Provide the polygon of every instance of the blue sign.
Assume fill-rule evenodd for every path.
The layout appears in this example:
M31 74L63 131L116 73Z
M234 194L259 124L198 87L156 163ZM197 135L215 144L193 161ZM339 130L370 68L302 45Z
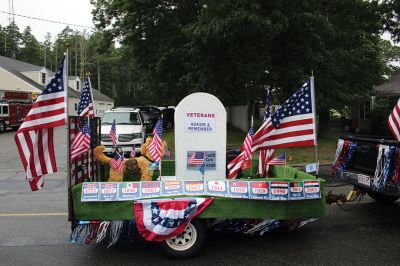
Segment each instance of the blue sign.
M302 199L304 199L305 196L304 195L303 181L292 181L294 182L290 182L289 187L289 196L291 200Z
M250 199L270 199L270 193L269 186L269 182L265 181L249 181L249 187L250 191L249 196Z
M275 181L270 183L271 197L272 200L288 200L289 198L289 188L288 190L289 185L288 182L279 181Z
M100 193L99 200L102 201L117 201L118 189L118 183L100 183Z
M319 181L315 180L316 181L304 181L304 186L305 198L308 199L313 199L320 198L320 186Z
M230 181L229 184L229 193L230 197L237 198L249 198L249 187L248 182L242 181Z
M183 185L181 181L164 181L162 184L162 195L182 195L183 193Z
M161 185L159 181L145 181L141 182L141 198L145 198L160 197L161 195Z
M139 199L140 197L140 182L123 182L118 184L118 200L132 200Z
M83 183L82 188L81 201L98 201L99 199L99 183Z
M215 196L226 197L229 195L228 192L227 182L226 181L214 180L212 181L206 181L205 184L206 186L205 191L205 195Z

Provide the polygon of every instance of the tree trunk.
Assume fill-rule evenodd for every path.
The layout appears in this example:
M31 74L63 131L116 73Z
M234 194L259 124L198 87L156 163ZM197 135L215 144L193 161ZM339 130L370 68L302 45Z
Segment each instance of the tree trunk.
M329 111L323 111L321 110L318 114L318 120L319 122L317 126L317 132L319 136L324 135L326 135L330 130L330 115Z

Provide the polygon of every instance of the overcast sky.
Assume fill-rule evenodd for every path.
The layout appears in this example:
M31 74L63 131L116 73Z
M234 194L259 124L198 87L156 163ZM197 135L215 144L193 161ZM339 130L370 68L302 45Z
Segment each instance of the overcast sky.
M92 6L89 0L13 0L14 4L14 13L20 15L55 21L86 26L88 27L94 27L91 14ZM47 32L51 33L53 42L56 35L62 31L68 25L65 25L32 19L21 17L16 15L14 19L21 32L28 26L30 26L32 30L32 34L42 43ZM10 0L0 0L0 11L9 12L9 2L13 2ZM0 25L4 26L8 26L8 14L0 13ZM73 29L81 31L86 28L72 26L68 26ZM85 29L90 32L90 28Z

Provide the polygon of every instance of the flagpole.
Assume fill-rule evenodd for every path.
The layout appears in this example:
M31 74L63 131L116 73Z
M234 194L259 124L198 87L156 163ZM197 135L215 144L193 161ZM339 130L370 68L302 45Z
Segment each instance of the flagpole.
M162 170L162 156L160 156L159 169L160 170L159 175L159 179L161 182ZM163 114L161 114L161 129L163 126ZM163 138L161 138L161 148L163 144ZM164 148L167 149L167 146ZM165 150L164 153L165 155ZM154 139L154 136L153 137Z
M314 114L314 132L315 138L314 142L315 152L315 162L317 167L316 168L316 176L318 179L318 171L319 173L318 164L318 152L317 133L317 125L316 114L315 95L315 88L314 79L313 70L311 70L310 84L311 90L312 108L314 108L313 112Z
M253 173L252 164L252 154L250 154L250 159L249 157L250 161L250 177L252 177L252 171ZM251 117L251 127L253 127L253 114Z
M93 112L95 115L95 109L94 105L93 96L91 85L90 76L90 72L87 72L86 75L88 80L89 88L91 96ZM92 154L91 149L89 149L88 154L88 177L91 182L91 159L90 161ZM91 132L92 128L91 127L91 117L88 113L88 122L90 129L90 135L92 135Z
M65 98L66 118L67 140L67 170L68 198L68 220L71 221L73 220L72 205L72 197L71 184L72 186L71 177L70 155L70 139L69 120L68 109L69 111L68 94L68 60L70 44L66 43L65 46L66 49L64 61L63 78L63 84L65 92Z

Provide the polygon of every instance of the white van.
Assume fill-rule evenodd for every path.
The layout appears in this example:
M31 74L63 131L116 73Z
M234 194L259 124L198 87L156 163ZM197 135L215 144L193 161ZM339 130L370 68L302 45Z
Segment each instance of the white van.
M133 108L115 108L105 112L101 120L101 144L107 148L103 151L106 153L110 153L114 152L112 141L109 133L114 120L115 119L116 123L116 127L117 145L118 149L124 152L125 156L129 156L132 149L134 147L136 152L139 152L142 145L144 144L146 136L146 127L148 123L144 121L139 111Z

